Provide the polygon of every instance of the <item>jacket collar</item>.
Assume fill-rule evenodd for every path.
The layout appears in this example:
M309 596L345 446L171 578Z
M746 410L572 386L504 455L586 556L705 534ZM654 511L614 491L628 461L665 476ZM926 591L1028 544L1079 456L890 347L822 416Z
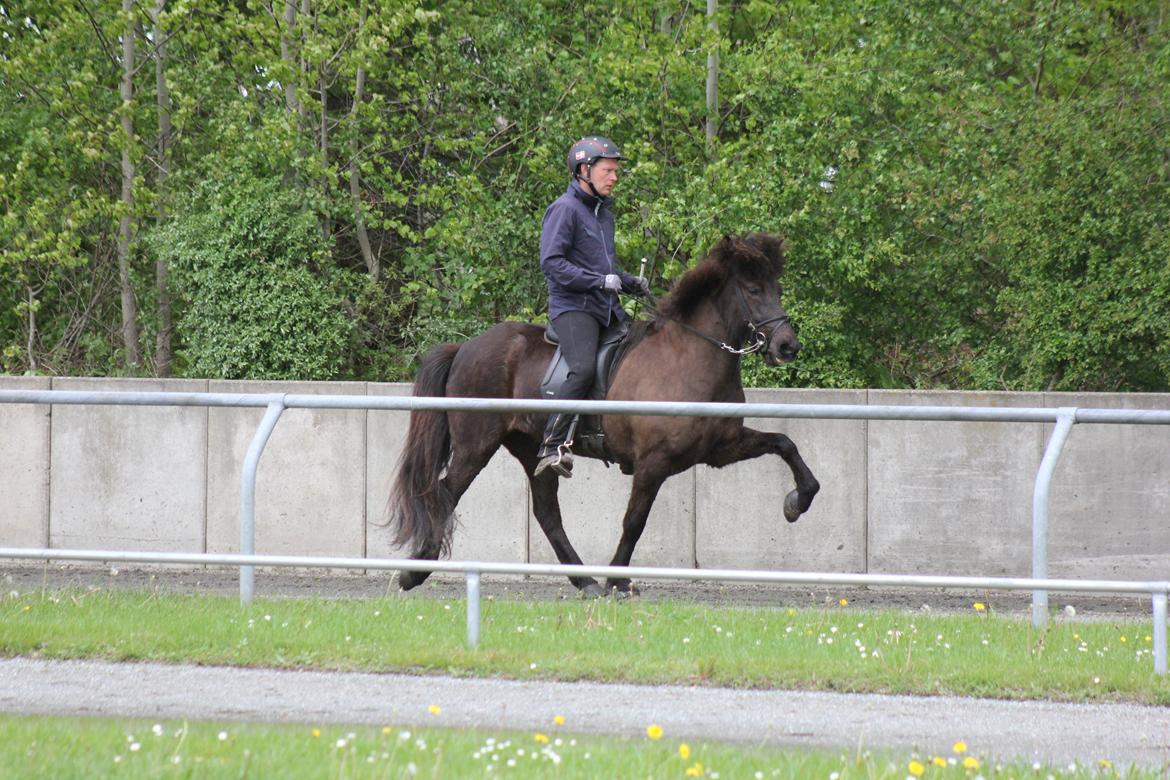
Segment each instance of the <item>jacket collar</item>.
M612 203L613 198L595 196L586 192L577 181L574 180L569 182L569 191L573 193L575 197L587 206L591 210L597 210L598 206L607 207Z

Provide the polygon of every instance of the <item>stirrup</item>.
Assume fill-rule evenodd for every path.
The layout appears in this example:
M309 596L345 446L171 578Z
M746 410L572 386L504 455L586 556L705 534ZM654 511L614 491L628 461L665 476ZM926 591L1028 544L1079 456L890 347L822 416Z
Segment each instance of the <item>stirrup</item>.
M538 476L546 469L550 468L561 477L572 478L573 457L570 449L566 444L558 445L556 453L548 455L539 461L534 471L534 476Z

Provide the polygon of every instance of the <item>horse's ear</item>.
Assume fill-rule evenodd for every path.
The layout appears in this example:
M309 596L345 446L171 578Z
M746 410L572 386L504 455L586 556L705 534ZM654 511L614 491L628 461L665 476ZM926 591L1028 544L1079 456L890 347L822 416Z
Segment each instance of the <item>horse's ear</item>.
M766 258L769 265L777 277L783 273L788 247L787 241L783 237L761 232L752 234L747 237L747 242Z

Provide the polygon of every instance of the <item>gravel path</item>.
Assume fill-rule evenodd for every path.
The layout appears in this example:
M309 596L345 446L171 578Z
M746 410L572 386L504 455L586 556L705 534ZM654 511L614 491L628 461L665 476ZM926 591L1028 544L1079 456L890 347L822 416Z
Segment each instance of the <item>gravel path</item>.
M0 660L0 711L15 714L48 714L169 719L196 719L333 724L468 727L491 730L548 730L555 714L566 717L565 731L640 737L648 724L658 723L670 739L713 740L787 747L824 747L852 751L862 748L950 755L953 742L962 738L981 759L1021 759L1061 767L1074 760L1094 767L1103 758L1118 766L1165 767L1170 759L1170 709L1124 704L1075 704L732 689L424 677L391 674L337 673L16 658ZM440 707L439 715L429 714L430 704Z

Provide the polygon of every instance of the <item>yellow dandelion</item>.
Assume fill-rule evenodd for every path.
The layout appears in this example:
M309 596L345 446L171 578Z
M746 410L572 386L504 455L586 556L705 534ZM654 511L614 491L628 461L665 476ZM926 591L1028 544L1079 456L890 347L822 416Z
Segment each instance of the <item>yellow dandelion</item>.
M696 761L692 766L688 767L685 771L686 776L691 777L699 777L703 775L704 769L702 764Z
M549 736L545 734L539 732L534 734L534 740L541 744L548 744L550 740Z
M955 742L952 748L954 753L958 754L962 754L966 752L968 748L967 744L961 740L956 742Z
M908 772L915 777L921 777L924 773L926 768L923 764L913 759L908 766Z
M846 598L840 598L838 604L842 607L847 606L849 602Z
M1120 641L1121 643L1125 643L1127 642L1127 638L1124 634L1120 636Z
M392 729L388 726L384 726L386 727L383 727L381 732L383 736L388 736L392 733Z
M565 717L559 714L554 716L553 721L555 725L560 726L565 725Z
M796 610L794 609L789 608L787 611L787 616L792 617L796 616Z
M947 760L940 756L936 756L932 758L932 763L936 766L945 768L947 765Z
M432 715L440 715L441 709L438 705L432 704L428 708L429 713Z
M1098 760L1098 764L1101 769L1108 769L1112 768L1112 764L1110 760L1105 758Z
M962 764L964 768L971 770L979 768L980 762L975 757L971 756L966 756L963 760Z
M981 602L975 602L973 605L973 610L981 612L986 610L986 605Z
M681 743L678 748L678 753L681 759L685 761L689 759L691 752L689 746L685 743Z
M646 732L649 739L653 740L657 740L661 739L664 733L662 727L656 724L652 724L647 727Z
M319 728L315 728L311 730L311 736L315 738L319 738L321 736L321 732Z
M1148 643L1152 642L1152 636L1148 635L1144 636L1144 641Z

